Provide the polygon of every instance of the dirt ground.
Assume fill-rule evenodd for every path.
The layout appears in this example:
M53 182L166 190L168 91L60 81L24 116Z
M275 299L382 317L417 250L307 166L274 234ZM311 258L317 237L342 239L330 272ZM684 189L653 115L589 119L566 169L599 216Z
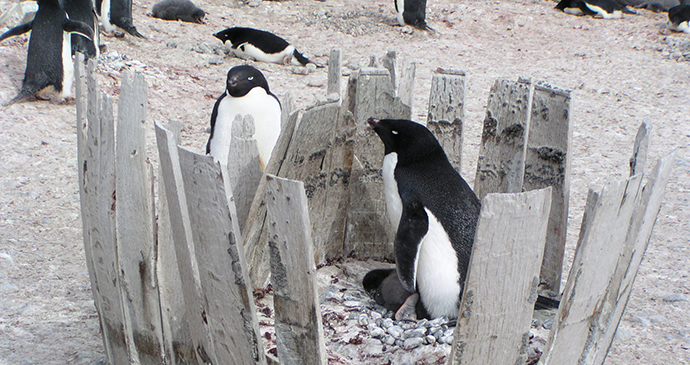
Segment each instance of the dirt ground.
M389 50L396 50L399 60L408 57L417 63L413 119L425 121L432 71L438 67L463 69L467 74L463 176L473 185L482 122L490 87L496 78L532 77L572 91L573 153L567 255L571 260L588 189L601 190L606 182L626 177L634 137L642 119L652 121L649 169L657 158L677 149L676 163L648 251L637 278L632 297L606 364L690 364L690 245L690 63L674 60L684 56L667 45L690 40L687 34L672 34L665 30L666 15L643 11L616 21L566 15L553 9L554 1L428 0L427 18L434 34L396 26L393 1L307 0L231 5L203 0L195 3L207 12L205 25L161 21L147 16L154 2L134 1L134 24L147 39L103 37L107 47L97 71L101 89L117 99L122 70L130 69L143 73L149 86L149 138L153 143L153 121L178 120L185 122L182 145L202 153L214 99L223 91L228 68L245 62L223 55L221 44L211 34L230 26L249 26L271 31L291 41L305 54L323 64L331 48L342 48L344 64L355 66L367 65L371 53L381 57ZM77 180L75 112L74 104L37 101L3 107L0 111L0 364L94 364L104 353L84 259ZM280 96L289 91L301 109L325 94L326 68L305 76L294 74L289 66L254 63L266 76L273 92ZM0 44L0 103L15 96L23 79L28 37L18 36ZM679 301L664 301L670 294L682 294ZM1 11L10 8L10 0L0 0ZM148 153L154 164L157 157L152 147Z

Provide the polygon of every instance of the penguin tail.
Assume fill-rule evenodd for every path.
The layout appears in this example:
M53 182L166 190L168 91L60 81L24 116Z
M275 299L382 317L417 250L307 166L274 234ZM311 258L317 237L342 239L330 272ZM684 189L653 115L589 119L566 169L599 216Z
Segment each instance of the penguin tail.
M126 32L133 36L144 39L146 39L146 37L140 33L138 31L135 26L132 25L132 26L125 28L123 28Z
M112 23L123 30L131 35L139 38L146 39L146 37L140 33L138 31L134 25L132 24L131 19L111 19Z
M18 93L19 94L9 101L3 104L3 106L7 107L11 105L16 103L20 103L28 100L28 99L34 95L35 94L25 89L23 89Z
M301 65L306 66L306 64L312 62L295 49L293 53L293 55L295 58Z
M626 6L625 5L622 9L622 12L626 14L632 14L636 15L639 14L635 11L630 9Z

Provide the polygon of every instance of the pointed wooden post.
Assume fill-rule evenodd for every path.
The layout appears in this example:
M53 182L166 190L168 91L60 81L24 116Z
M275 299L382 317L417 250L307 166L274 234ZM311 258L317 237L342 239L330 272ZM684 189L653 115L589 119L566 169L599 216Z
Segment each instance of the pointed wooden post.
M329 56L328 73L327 90L327 94L338 93L336 94L340 95L342 72L342 55L340 49L332 49Z
M242 116L238 114L235 118L232 128L232 139L230 143L227 165L228 177L232 190L234 203L237 210L237 217L241 230L246 229L246 223L250 208L260 182L263 176L263 170L261 164L256 140L254 139L255 127L253 118L250 114Z
M463 134L464 104L464 99L466 88L464 71L452 69L438 69L432 76L428 110L427 126L438 140L452 165L458 173L461 173Z

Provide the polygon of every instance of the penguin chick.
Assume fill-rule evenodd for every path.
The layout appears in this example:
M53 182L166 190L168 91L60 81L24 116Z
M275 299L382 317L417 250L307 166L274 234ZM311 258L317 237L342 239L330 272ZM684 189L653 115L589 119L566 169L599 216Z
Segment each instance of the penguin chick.
M264 75L257 69L248 65L242 65L231 68L227 74L226 89L216 102L211 115L211 132L206 148L206 152L222 163L227 165L230 144L232 137L232 125L237 115L251 115L254 121L255 129L254 137L256 140L262 169L266 166L281 131L281 106L279 100L270 90Z
M367 121L383 142L385 151L383 170L384 192L388 217L395 231L394 249L397 275L402 288L408 292L418 292L421 304L431 318L441 317L456 318L467 272L481 203L469 186L450 164L441 146L431 132L422 125L408 120L372 119Z
M189 0L162 0L154 5L152 9L152 17L168 20L179 20L192 23L202 23L206 13Z
M57 0L38 0L38 10L34 18L31 22L20 25L9 30L0 36L0 42L7 38L20 35L31 31L28 48L25 73L21 88L17 96L10 101L7 105L23 101L37 94L48 86L52 86L55 92L59 93L59 97L64 100L71 97L71 90L74 79L70 37L71 33L78 33L92 40L93 34L92 28L83 23L69 19Z
M213 35L223 42L231 41L231 50L235 56L239 58L288 65L290 64L298 66L313 62L306 58L284 39L272 33L265 31L252 28L240 27L232 27L216 33Z

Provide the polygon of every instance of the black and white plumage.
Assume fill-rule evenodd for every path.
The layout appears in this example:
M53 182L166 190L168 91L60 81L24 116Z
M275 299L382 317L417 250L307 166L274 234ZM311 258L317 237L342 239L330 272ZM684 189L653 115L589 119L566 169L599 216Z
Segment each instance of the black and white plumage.
M206 13L189 0L163 0L153 5L152 16L158 18L166 20L180 20L185 22L198 23L202 23Z
M636 14L624 5L620 4L614 0L562 0L557 4L556 9L562 10L566 13L574 15L589 15L606 19L621 19L623 13Z
M93 31L93 37L90 39L74 33L71 37L72 55L77 51L82 53L88 58L97 58L99 54L99 40L98 17L96 13L91 0L63 0L62 5L63 9L67 12L69 19L82 22L89 26Z
M397 19L401 27L406 24L425 30L430 30L425 20L426 8L426 0L394 0L395 7L397 15Z
M132 13L132 0L95 0L96 6L96 10L98 14L104 31L108 33L112 33L118 28L133 36L141 38L145 38L136 28L133 24Z
M690 5L679 5L669 9L668 14L669 21L668 22L668 27L675 31L682 32L690 34Z
M668 12L669 9L682 3L681 1L677 0L616 0L619 4L641 9L647 9L656 12Z
M224 43L227 41L231 42L231 50L235 56L239 58L279 64L305 65L311 61L305 57L284 39L272 33L265 31L252 28L240 27L232 27L216 33L213 35Z
M458 308L463 289L480 209L480 202L469 186L450 164L440 144L427 128L410 120L369 119L369 123L384 143L385 151L383 170L384 192L388 217L396 233L394 244L396 271L400 284L405 291L419 293L419 302L427 314L433 318L442 316L457 318Z
M10 37L20 35L31 30L25 74L19 94L9 102L9 104L25 100L51 85L62 100L71 97L71 91L74 79L74 72L71 54L71 33L79 33L89 38L93 37L93 30L85 24L81 22L68 19L66 12L61 7L57 0L38 0L38 10L34 18L31 22L20 25L9 30L0 36L0 41Z
M226 90L217 100L212 111L211 122L211 132L206 148L206 152L222 163L227 164L230 143L232 139L232 125L237 115L251 115L254 121L255 131L254 137L256 140L262 167L266 166L280 133L281 127L281 106L279 100L270 90L264 75L257 69L248 65L242 65L231 68L227 75Z

